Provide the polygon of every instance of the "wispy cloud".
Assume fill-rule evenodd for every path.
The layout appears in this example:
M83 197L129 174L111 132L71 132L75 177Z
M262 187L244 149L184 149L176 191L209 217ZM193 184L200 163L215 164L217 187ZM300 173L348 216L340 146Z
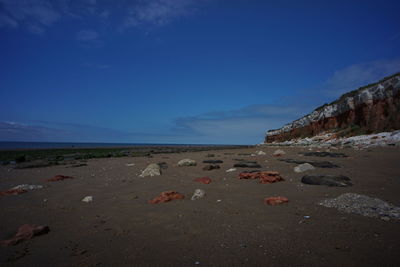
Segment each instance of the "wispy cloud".
M162 26L166 25L179 18L188 16L194 13L198 7L199 3L204 2L204 0L197 0L199 1L191 0L149 0L147 1L139 1L134 4L129 10L129 14L125 18L123 23L121 27L122 30L133 27L154 27Z
M76 38L77 36L77 40L85 42L97 40L99 36L97 32L92 30L82 30L78 32Z
M381 79L386 76L393 74L400 71L400 59L393 59L389 60L380 60L357 64L352 65L340 70L336 71L331 78L330 77L323 86L325 93L331 96L339 96L344 93L358 88L377 81Z
M57 22L65 16L78 17L82 17L83 15L90 14L94 15L96 12L97 2L94 0L0 0L0 27L5 27L14 28L25 27L34 34L43 34L45 30Z
M3 141L51 141L58 136L62 136L68 133L62 130L50 128L48 127L36 125L31 125L13 122L0 122L0 140Z
M44 27L50 26L61 18L61 14L52 3L51 1L43 0L26 0L22 1L8 0L0 0L0 26L7 26L11 27L16 28L23 24L30 26L34 23L35 27L31 28L33 33L37 33L42 34Z
M90 68L101 69L107 69L111 67L111 66L107 64L93 63L87 62L83 64L85 66Z
M263 140L266 129L276 128L288 122L309 111L308 109L300 106L287 106L259 105L251 105L240 109L225 111L218 111L201 114L197 116L187 117L182 117L175 120L172 128L172 132L190 136L199 142L207 143L211 142L218 143L239 143L244 144L259 143Z
M102 2L94 0L0 0L0 27L19 28L26 28L33 33L43 34L48 28L60 20L66 17L71 18L89 18L95 20L104 20L109 19L112 14L112 10ZM113 21L120 21L114 27L118 29L123 30L134 27L143 28L164 26L180 18L194 14L201 4L210 0L138 0L134 1L118 1L115 5L118 14L122 19L117 19Z
M118 130L105 127L94 126L90 125L73 123L66 123L43 121L38 121L27 123L4 121L0 123L0 141L12 141L53 142L114 142L119 143L123 142L130 143L148 143L177 142L177 134L142 132L134 132Z
M101 38L100 40L100 36L98 32L93 30L82 30L78 32L77 31L76 38L80 43L82 46L87 47L102 47L104 44L104 42Z
M358 88L365 85L378 81L384 77L400 71L400 60L380 60L366 63L355 64L334 72L332 76L324 83L320 85L316 85L317 89L313 90L305 90L295 96L295 100L291 99L285 102L281 105L252 105L234 110L208 112L197 116L176 118L172 128L172 132L190 136L202 141L211 140L217 143L258 143L262 141L266 130L280 128L285 124L297 119L310 112L315 108L327 100L327 96L332 97L337 97L344 93Z
M7 14L4 13L0 13L0 27L6 27L17 28L19 24L16 19L15 19Z

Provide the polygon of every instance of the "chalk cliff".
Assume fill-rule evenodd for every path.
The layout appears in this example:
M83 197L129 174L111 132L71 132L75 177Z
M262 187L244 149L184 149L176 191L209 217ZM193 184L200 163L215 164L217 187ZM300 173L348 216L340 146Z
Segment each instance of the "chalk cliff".
M345 94L338 99L329 104L326 104L316 109L309 114L286 125L279 129L269 130L266 134L265 143L270 143L275 141L279 142L302 137L310 137L326 131L330 132L334 132L342 136L346 136L395 130L400 128L400 72L378 82L358 89Z

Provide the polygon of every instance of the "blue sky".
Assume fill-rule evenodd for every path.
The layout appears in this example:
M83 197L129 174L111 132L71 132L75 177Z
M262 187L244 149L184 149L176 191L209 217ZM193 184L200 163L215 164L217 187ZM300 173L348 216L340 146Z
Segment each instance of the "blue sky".
M149 0L145 1L91 0L0 0L0 141L126 142L149 143L253 144L262 142L266 130L279 127L311 111L322 104L333 100L343 93L400 71L400 36L399 1L287 1L217 0Z

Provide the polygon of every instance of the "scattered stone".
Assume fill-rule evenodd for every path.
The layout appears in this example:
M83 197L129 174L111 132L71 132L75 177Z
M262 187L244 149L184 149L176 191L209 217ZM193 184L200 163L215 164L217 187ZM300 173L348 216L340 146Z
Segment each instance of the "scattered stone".
M272 171L246 171L239 174L239 179L259 179L259 183L263 184L276 183L274 182L284 181L284 180L280 175L278 172Z
M227 172L233 172L237 170L236 168L231 168L227 170L225 171Z
M196 200L204 197L205 195L205 191L201 189L196 189L194 192L193 197L192 195L191 200Z
M148 201L148 203L153 204L164 203L172 200L179 199L184 199L185 196L175 191L166 191L164 192L163 192L157 197L153 199Z
M400 220L400 207L395 206L380 199L358 194L352 193L345 193L336 198L323 200L318 204L330 208L335 208L342 212L359 214L360 215L370 217L379 218L386 221L393 219Z
M165 162L160 162L158 163L157 163L161 169L167 169L168 168L168 164Z
M144 171L139 175L140 177L153 176L160 176L161 174L160 166L158 164L154 163L153 163L149 165L148 165Z
M279 161L283 161L289 163L301 164L308 163L314 166L314 167L325 168L338 168L339 166L328 161L306 161L302 160L284 159L278 159Z
M256 151L256 155L265 155L267 154L263 151Z
M16 163L15 161L14 164L17 163L18 164L14 167L17 169L35 168L38 168L51 166L56 165L56 162L54 162L46 160L34 160L32 161ZM10 161L10 164L12 164L13 162Z
M224 162L221 160L204 160L203 163L214 164L219 164Z
M73 168L87 166L89 166L85 163L77 163L79 164L74 164L68 167Z
M276 196L278 197L272 197L266 198L264 199L264 203L270 205L277 205L285 203L288 203L288 198L280 196Z
M250 162L243 162L234 164L233 168L234 167L238 167L251 168L261 168L261 164L260 166L257 162L252 162L248 161Z
M294 171L297 173L306 172L304 171L314 170L315 168L314 166L308 163L304 163L299 165L295 167L294 166Z
M193 181L205 184L209 184L213 181L208 177L204 177L200 178L197 178Z
M179 161L177 165L180 167L185 166L196 166L197 164L195 160L187 159L183 159Z
M24 184L20 184L22 185L18 185L10 189L15 190L17 189L29 191L30 190L35 190L42 189L45 187L42 185L34 185Z
M46 180L47 182L51 182L62 181L66 179L72 179L75 177L61 175L57 175L51 178Z
M208 166L204 166L203 169L203 170L207 170L220 169L220 166L218 165L206 165Z
M302 153L298 153L306 156L324 157L331 157L335 158L342 157L349 157L343 153L327 152L300 152Z
M89 203L93 201L93 196L88 196L84 197L81 201L87 203Z
M277 150L273 153L273 156L278 157L279 157L286 154L287 153L282 150L279 149Z
M307 176L303 176L301 182L305 184L316 185L323 185L341 187L351 186L352 184L350 178L346 176L342 175L305 175Z
M0 196L16 195L25 193L28 191L21 189L11 189L4 191L0 191Z
M48 226L40 226L25 224L21 226L20 226L17 232L13 238L6 240L1 241L1 245L4 247L11 246L15 245L23 241L32 239L33 237L45 234L47 234L50 230Z

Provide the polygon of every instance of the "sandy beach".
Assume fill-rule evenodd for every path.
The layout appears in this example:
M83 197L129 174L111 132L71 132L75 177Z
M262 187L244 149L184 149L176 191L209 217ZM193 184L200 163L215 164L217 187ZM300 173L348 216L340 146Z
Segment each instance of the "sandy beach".
M0 192L21 184L45 185L43 189L29 191L23 194L0 197L1 216L0 227L0 239L4 240L13 236L21 224L49 225L50 232L12 246L0 248L0 265L5 266L237 266L400 266L400 220L386 220L341 212L334 208L328 208L317 204L321 201L351 192L381 199L396 206L400 206L400 151L398 147L379 147L358 151L350 148L331 151L343 153L349 156L339 158L304 156L298 152L309 152L309 148L299 147L282 147L286 154L280 157L272 156L277 147L255 147L251 148L164 154L156 154L151 157L129 157L94 159L87 160L87 166L72 168L63 165L42 168L14 169L7 166L0 166ZM238 179L239 173L250 168L239 168L232 172L225 172L239 162L237 158L255 162L261 165L259 170L279 172L285 181L269 184L261 184L256 180ZM300 179L306 174L333 174L349 176L353 185L349 187L333 187L303 184ZM279 161L283 158L301 160L324 160L336 164L340 168L320 168L297 174L293 169L297 164ZM185 199L156 204L147 203L162 192L172 190L185 195ZM148 164L165 162L168 167L162 170L162 176L139 177ZM263 200L272 196L283 196L289 199L288 203L275 206L266 205ZM221 160L220 169L205 171L203 160ZM186 158L196 160L197 166L178 167L177 162ZM195 189L203 189L206 193L205 197L194 201L190 199ZM54 175L67 175L75 178L56 182L45 182ZM201 184L193 180L201 177L209 177L213 181L209 184ZM93 196L93 201L89 203L80 201L86 196ZM258 150L265 151L265 155L250 156ZM207 157L211 152L216 156Z

